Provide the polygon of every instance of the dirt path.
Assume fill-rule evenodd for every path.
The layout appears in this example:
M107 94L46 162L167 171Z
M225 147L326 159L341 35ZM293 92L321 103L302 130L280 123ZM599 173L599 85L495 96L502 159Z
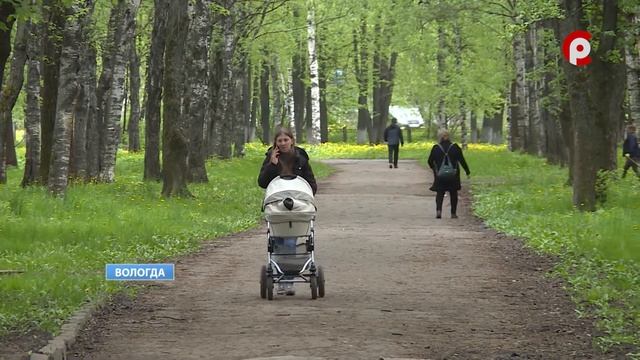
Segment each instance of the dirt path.
M544 277L551 264L523 249L517 241L495 234L470 215L467 200L463 197L458 219L450 219L446 207L444 219L436 219L433 193L427 190L428 173L412 161L401 162L399 169L389 169L383 161L330 161L339 171L318 185L317 262L325 267L327 294L324 299L310 300L310 289L298 283L295 297L278 296L270 302L259 297L259 270L265 259L265 230L261 229L235 235L207 245L199 253L177 262L176 282L155 286L133 302L121 301L93 322L76 348L76 359L245 359L267 357L342 359L418 358L433 359L602 359L591 347L591 326L575 318L572 304L558 282Z

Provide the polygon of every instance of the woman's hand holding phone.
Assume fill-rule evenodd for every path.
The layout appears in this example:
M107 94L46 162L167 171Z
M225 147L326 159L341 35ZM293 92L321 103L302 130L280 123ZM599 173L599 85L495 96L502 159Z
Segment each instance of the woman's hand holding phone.
M271 158L270 160L272 164L277 165L278 165L278 158L280 154L280 151L278 147L276 146L272 152L271 154Z

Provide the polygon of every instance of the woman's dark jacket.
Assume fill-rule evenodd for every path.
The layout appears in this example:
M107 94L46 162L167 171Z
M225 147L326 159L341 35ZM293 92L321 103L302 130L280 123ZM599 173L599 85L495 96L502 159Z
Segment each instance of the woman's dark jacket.
M435 144L431 150L428 160L428 163L434 173L434 183L430 190L435 191L461 190L460 171L460 164L464 169L466 174L469 175L470 171L462 153L462 149L456 144L451 145L451 141L442 141L440 144L445 151L451 147L448 153L448 157L452 163L453 166L457 169L457 173L455 177L448 181L439 180L436 175L437 171L443 163L445 159L445 154L441 148Z
M317 188L316 180L311 167L309 164L309 157L305 150L294 145L294 150L296 154L296 158L294 168L294 173L304 178L310 185L315 195ZM263 162L258 179L259 186L266 189L270 182L279 175L279 170L278 166L271 163L271 156L272 148L269 148L266 154L266 158Z

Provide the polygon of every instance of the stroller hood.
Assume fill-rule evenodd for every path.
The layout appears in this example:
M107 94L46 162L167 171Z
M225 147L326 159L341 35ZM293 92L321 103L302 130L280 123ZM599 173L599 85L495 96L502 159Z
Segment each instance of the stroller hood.
M289 210L282 206L286 211L295 211L300 202L304 202L310 204L315 208L315 202L312 189L306 180L299 176L293 179L284 179L278 176L271 181L267 187L263 204L263 211L267 205L277 202L281 202L285 199L290 198L294 201L294 205L293 209Z
M278 177L271 181L266 190L262 208L266 220L270 223L273 236L287 237L308 235L311 229L311 221L315 219L316 212L316 208L312 189L306 180L299 176L292 179L285 179Z

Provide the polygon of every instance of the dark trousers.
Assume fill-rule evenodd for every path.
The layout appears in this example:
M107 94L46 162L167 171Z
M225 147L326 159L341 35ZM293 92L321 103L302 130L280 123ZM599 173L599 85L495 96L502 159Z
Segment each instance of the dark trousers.
M399 148L399 144L395 145L388 145L388 152L389 164L393 164L396 168L398 164Z
M623 168L623 172L622 176L623 178L625 177L628 170L630 167L634 171L637 176L640 176L640 175L637 162L640 162L640 159L636 158L631 159L627 158L625 164Z
M458 191L456 190L448 190L450 194L451 212L451 214L456 214L457 209L458 197ZM438 211L442 211L443 202L445 194L446 191L442 190L438 191L437 190L436 201L436 210Z

